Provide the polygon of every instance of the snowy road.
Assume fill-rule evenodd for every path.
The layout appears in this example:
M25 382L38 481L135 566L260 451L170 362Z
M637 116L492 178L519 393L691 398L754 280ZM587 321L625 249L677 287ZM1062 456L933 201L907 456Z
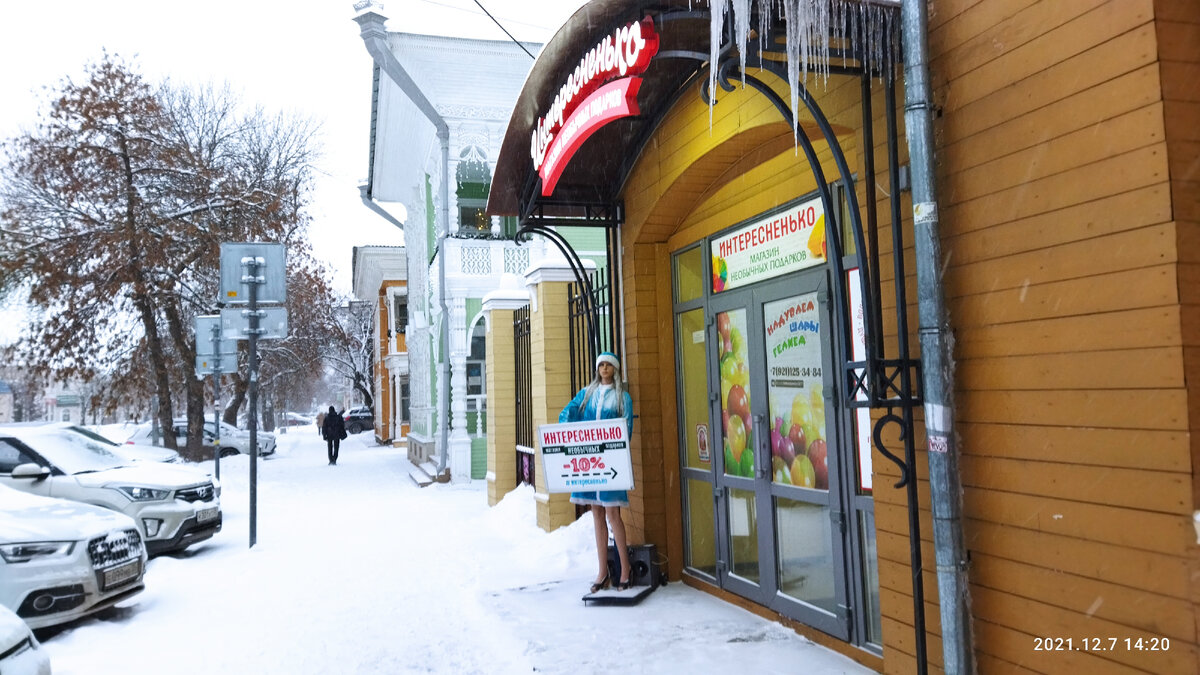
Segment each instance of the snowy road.
M548 535L535 526L532 489L523 488L489 510L484 482L416 488L406 476L410 467L402 451L374 445L368 433L345 441L338 466L327 466L324 444L310 427L301 427L279 436L279 452L259 466L257 545L248 550L248 458L222 460L224 528L216 537L177 556L151 560L143 593L115 609L47 638L55 675L220 674L340 675L410 673L590 673L617 670L636 673L762 672L767 673L865 673L872 672L781 627L678 583L659 588L635 608L584 606L580 599L595 570L590 517Z

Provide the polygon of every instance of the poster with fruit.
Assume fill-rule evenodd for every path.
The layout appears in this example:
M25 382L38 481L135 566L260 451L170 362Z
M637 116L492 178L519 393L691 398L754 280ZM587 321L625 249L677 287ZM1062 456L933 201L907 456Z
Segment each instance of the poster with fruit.
M723 440L724 470L727 475L754 477L754 444L750 400L746 316L745 308L719 313L717 317Z
M828 474L825 407L822 382L822 358L821 321L816 292L763 304L769 407L771 419L772 476L774 482L824 490L828 489Z

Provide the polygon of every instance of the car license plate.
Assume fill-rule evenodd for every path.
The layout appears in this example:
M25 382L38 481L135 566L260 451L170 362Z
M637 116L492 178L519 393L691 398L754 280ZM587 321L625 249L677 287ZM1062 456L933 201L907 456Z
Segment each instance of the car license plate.
M202 523L214 520L217 516L219 511L217 507L210 507L197 511L197 522Z
M139 560L135 560L103 571L103 589L106 590L124 583L139 576L141 571L141 564Z

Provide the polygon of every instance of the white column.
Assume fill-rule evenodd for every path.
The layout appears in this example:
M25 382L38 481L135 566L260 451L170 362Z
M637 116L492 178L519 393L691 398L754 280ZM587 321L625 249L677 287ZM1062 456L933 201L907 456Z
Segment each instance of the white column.
M400 394L399 385L399 376L398 372L390 372L390 389L391 393L390 402L390 420L391 438L393 442L399 437L400 430L399 423L399 398Z
M466 428L466 362L468 346L466 336L466 305L465 298L455 296L450 303L450 318L451 410L451 425L449 433L451 468L451 478L454 483L470 481L471 455L471 440Z

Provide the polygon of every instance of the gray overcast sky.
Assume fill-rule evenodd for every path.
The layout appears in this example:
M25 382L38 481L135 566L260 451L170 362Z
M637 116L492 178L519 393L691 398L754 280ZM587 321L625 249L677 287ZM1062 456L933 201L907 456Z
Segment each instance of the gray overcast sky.
M350 292L351 246L367 244L400 244L399 231L365 209L358 197L357 183L366 176L372 67L354 20L353 0L178 0L170 3L159 0L4 0L0 5L0 137L9 138L34 125L45 100L39 89L54 86L65 77L80 78L84 64L98 60L104 49L132 60L151 81L168 77L182 84L229 83L247 104L259 104L269 111L295 111L322 124L322 175L315 193L313 243L318 255L332 265L337 290ZM508 39L472 0L392 0L383 2L390 30L490 39ZM481 0L483 6L519 39L544 43L584 0Z

